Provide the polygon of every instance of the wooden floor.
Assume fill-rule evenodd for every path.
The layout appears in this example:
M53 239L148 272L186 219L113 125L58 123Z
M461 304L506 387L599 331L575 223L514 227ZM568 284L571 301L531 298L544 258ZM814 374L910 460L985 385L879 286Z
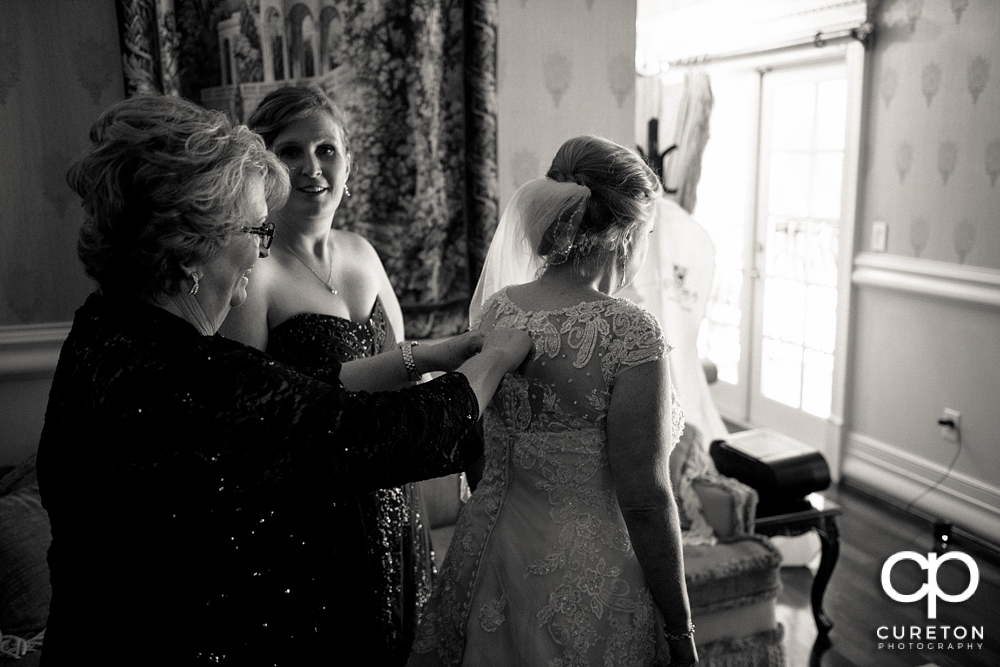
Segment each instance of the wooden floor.
M938 602L938 619L928 621L926 599L910 604L895 602L886 595L881 586L881 567L890 555L907 550L925 554L933 549L933 525L856 490L835 487L822 494L843 506L845 512L837 519L841 538L840 556L826 593L824 607L834 626L829 636L829 645L818 644L810 603L812 572L807 566L782 568L783 591L779 598L778 616L785 629L785 645L788 667L922 667L930 664L939 667L1000 667L1000 559L997 554L960 537L953 537L950 550L966 552L976 560L980 575L979 587L969 600L959 603ZM983 627L982 648L960 649L938 649L941 630L933 647L893 649L878 648L877 629L881 626L917 626ZM915 593L927 579L927 573L908 560L893 569L893 585L900 593ZM940 567L940 587L952 596L966 589L970 577L963 566L953 561Z

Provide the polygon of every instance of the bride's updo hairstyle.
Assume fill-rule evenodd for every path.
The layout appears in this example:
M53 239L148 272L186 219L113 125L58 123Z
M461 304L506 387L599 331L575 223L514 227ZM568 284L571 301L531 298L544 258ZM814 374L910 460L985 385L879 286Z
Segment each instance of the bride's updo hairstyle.
M632 235L652 214L655 200L660 191L659 180L650 167L633 151L606 139L594 136L581 136L566 141L559 149L546 176L557 182L572 182L586 187L591 191L566 261L570 261L582 271L594 270L610 261L625 263ZM553 236L547 230L536 249L540 256L547 257L552 250ZM554 223L549 229L559 227Z
M660 189L658 177L635 152L597 136L582 136L566 141L559 149L546 176L522 184L508 203L495 233L470 304L470 324L477 327L488 298L506 286L523 284L537 279L553 266L566 265L588 280L610 266L620 268L620 276L625 280L634 236L651 217Z

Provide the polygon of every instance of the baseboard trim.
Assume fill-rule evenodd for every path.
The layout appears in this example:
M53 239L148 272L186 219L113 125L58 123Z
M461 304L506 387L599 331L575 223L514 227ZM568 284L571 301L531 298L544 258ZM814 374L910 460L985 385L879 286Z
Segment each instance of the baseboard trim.
M992 545L1000 545L1000 488L955 471L949 473L945 467L863 434L853 433L849 435L843 463L842 475L845 481L863 490L870 489L876 494L886 496L896 501L903 507L912 507L913 512L937 520L945 520Z
M67 322L38 325L29 325L13 327L0 327L0 380L50 376L54 373L61 348L69 332L71 324Z

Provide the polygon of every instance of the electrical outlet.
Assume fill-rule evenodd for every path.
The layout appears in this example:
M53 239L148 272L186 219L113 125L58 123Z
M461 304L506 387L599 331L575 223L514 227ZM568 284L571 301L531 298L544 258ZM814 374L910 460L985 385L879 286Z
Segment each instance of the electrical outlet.
M946 407L943 411L942 417L939 421L941 432L941 439L947 442L957 443L959 438L960 420L961 416L959 411Z
M952 533L952 527L950 522L946 521L936 521L933 528L934 536L934 551L940 555L949 549Z
M871 250L874 252L885 252L887 248L887 223L884 221L873 221L871 229Z

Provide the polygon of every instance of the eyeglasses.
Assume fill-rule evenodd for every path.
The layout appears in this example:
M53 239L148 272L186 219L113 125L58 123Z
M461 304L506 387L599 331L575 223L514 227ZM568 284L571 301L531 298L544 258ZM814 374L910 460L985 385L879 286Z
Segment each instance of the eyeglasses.
M251 234L257 235L261 237L260 245L262 249L268 249L272 243L275 229L275 225L271 222L267 222L258 227L241 227L241 231Z

